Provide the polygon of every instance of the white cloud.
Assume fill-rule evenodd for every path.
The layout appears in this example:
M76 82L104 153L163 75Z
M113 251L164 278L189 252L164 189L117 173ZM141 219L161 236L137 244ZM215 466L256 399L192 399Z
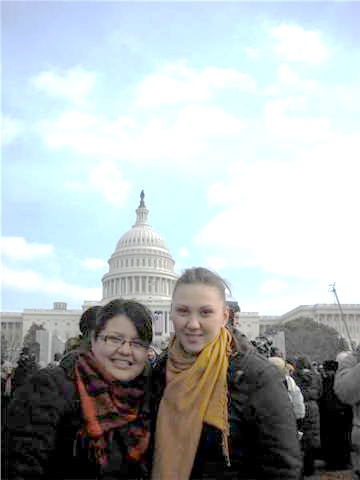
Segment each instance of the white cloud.
M176 126L175 124L174 130L189 138L194 137L195 139L200 137L205 138L215 136L237 135L246 124L235 117L226 113L221 107L209 107L205 108L198 105L191 105L181 110Z
M48 146L55 149L63 147L71 148L76 152L86 156L120 159L125 162L145 164L168 167L171 162L172 169L177 166L182 169L184 164L207 149L205 139L236 136L244 126L244 122L229 114L219 107L208 107L197 105L188 105L180 110L174 119L159 116L155 116L145 123L139 122L126 116L120 117L113 122L103 117L96 117L92 115L74 111L67 111L55 120L40 122L39 127L39 132L43 137ZM179 165L177 160L182 160Z
M96 73L87 71L81 67L75 67L63 72L45 71L40 73L36 76L32 77L31 81L38 90L44 92L50 96L54 97L67 99L77 104L79 103L83 103L93 90L96 82Z
M264 282L260 285L260 291L264 293L275 293L283 291L287 289L288 288L288 284L286 282L275 279L271 279Z
M191 102L195 101L200 102L210 100L217 90L233 87L242 90L254 90L256 85L254 80L248 75L237 71L233 69L222 69L215 67L208 67L198 72L186 66L185 62L180 61L175 63L169 64L162 68L160 72L149 75L138 87L138 93L137 104L145 107L157 106L164 104L168 104L172 105L183 102Z
M19 121L6 116L1 118L1 141L4 146L11 143L15 140L22 134L23 128L23 124Z
M64 146L72 146L77 150L83 151L83 153L90 152L94 146L94 139L96 140L98 136L93 137L93 132L98 131L99 123L99 119L94 115L74 110L67 110L55 120L47 120L43 121L38 124L38 131L44 138L48 146L55 149Z
M116 165L110 161L103 161L96 167L92 171L89 178L89 182L95 191L100 192L108 202L116 206L121 206L125 204L131 187L131 183L123 179L122 174Z
M88 288L73 284L67 283L60 279L47 278L35 271L31 270L26 270L18 271L7 267L3 267L2 278L3 287L14 289L20 292L35 292L51 294L65 299L79 302L83 302L85 300L100 300L102 295L101 288Z
M183 258L185 258L189 256L189 252L187 248L185 247L181 247L178 252L178 255Z
M102 259L98 258L88 258L86 259L85 259L80 262L82 266L90 270L96 270L103 269L107 267L107 262Z
M264 106L264 120L266 129L274 136L293 141L303 146L316 141L327 139L330 135L330 122L328 118L304 116L303 112L305 108L306 97L293 97L279 98L267 101Z
M293 71L286 65L285 64L281 64L278 68L278 77L280 82L288 84L298 84L300 80L298 75Z
M283 59L290 62L303 62L313 64L317 64L323 62L329 57L329 53L326 47L323 43L318 32L306 30L299 26L287 24L282 24L277 27L270 29L270 33L278 42L275 48L275 52Z
M123 174L114 161L104 160L96 165L96 166L90 169L88 177L85 181L69 180L63 183L67 189L79 192L98 192L109 203L118 207L122 207L126 203L131 187L131 183L123 178Z
M207 266L211 269L215 270L219 270L228 267L229 265L228 259L224 257L220 256L208 256L205 261Z
M358 188L358 152L360 148L360 136L338 136L334 134L330 142L300 152L296 161L288 162L266 161L247 164L240 162L231 168L228 182L219 183L208 191L212 205L221 209L195 238L205 255L216 257L220 254L233 267L259 267L268 272L302 278L320 279L325 283L332 280L358 283L360 231L357 220L360 201L360 192ZM232 224L232 235L224 234Z
M2 253L5 257L14 259L19 260L30 260L47 257L54 252L54 246L50 244L45 244L33 242L28 242L25 238L21 237L1 237L1 245Z

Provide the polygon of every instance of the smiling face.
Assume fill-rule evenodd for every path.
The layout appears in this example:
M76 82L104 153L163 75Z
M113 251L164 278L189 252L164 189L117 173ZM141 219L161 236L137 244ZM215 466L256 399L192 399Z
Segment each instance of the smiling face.
M240 327L241 325L241 316L240 312L236 312L234 315L234 318L233 323L234 327Z
M217 287L207 285L200 283L182 284L176 288L173 298L171 317L174 324L176 336L179 340L182 347L188 353L197 354L220 333L221 328L226 325L228 318L228 311L225 305L222 295Z
M113 380L124 381L129 381L134 379L141 374L144 369L147 358L147 348L136 347L129 344L132 341L139 342L139 335L133 322L124 314L119 314L108 320L104 328L99 334L97 338L93 337L91 342L93 355L100 366ZM113 343L112 338L121 338L128 340L121 345L117 345ZM103 339L108 336L107 342Z

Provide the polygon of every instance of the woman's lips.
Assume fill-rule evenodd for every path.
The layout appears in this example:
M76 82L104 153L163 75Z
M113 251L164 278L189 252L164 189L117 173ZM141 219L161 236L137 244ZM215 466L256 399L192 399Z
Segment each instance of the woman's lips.
M127 368L131 366L132 364L133 363L127 360L121 359L113 359L112 362L116 367L121 368Z
M203 335L199 334L186 334L186 337L189 342L196 342L201 339Z

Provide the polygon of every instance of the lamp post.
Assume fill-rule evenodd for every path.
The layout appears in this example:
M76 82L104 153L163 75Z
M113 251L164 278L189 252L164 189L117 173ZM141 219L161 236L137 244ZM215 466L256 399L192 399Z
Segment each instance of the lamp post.
M345 327L345 328L349 342L350 349L353 350L353 346L349 329L346 321L345 320L343 311L340 303L338 297L335 286L335 281L333 284L329 285L329 291L333 293L335 297L339 308L340 314L341 319Z

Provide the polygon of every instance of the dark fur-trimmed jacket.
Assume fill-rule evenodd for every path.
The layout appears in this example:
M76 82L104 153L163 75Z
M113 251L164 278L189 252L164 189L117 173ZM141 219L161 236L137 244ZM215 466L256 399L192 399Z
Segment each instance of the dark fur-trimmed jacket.
M82 448L77 440L79 431L83 424L83 419L79 400L74 381L74 354L67 357L60 367L42 369L16 390L15 395L10 405L6 437L6 466L7 474L5 478L9 480L97 480L144 479L148 476L145 467L136 463L130 463L126 458L125 446L121 440L119 432L115 430L107 467L99 467L88 449ZM149 411L149 397L145 406Z
M228 376L230 420L230 452L231 466L227 468L222 452L221 432L209 425L204 425L192 472L191 479L272 480L299 480L302 468L302 461L297 433L296 421L289 397L278 370L265 358L255 352L239 353L233 355L230 361ZM154 399L153 403L155 419L165 385L166 352L156 364L152 374ZM154 418L153 425L157 424Z

